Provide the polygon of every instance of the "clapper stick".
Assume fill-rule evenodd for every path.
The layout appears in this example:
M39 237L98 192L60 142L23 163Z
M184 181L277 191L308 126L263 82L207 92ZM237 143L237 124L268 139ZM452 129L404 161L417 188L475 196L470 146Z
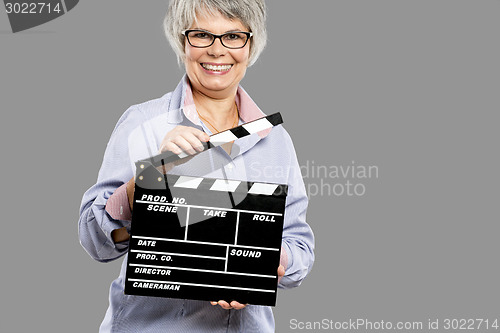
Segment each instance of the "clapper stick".
M284 123L280 113L278 112L273 114L244 124L228 130L210 136L209 142L202 142L204 149L202 152L221 145L267 129L269 129L275 126ZM178 155L168 151L152 157L140 162L148 162L155 167L166 164L175 162L179 160L194 155L189 155L184 152Z

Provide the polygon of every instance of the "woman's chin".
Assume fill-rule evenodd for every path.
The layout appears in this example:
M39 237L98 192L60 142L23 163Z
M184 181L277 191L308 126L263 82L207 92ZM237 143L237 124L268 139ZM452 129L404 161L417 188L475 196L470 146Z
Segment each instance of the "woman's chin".
M200 82L205 90L219 93L228 90L231 86L232 85L227 82L227 80L221 80L213 79L209 80L204 80L204 82Z

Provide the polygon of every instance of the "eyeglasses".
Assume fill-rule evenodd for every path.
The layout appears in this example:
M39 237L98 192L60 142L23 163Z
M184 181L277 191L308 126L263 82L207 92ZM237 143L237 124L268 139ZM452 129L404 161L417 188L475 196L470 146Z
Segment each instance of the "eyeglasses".
M219 35L214 34L204 30L185 30L181 32L187 39L190 45L194 47L201 48L205 48L211 46L214 42L216 38L220 39L222 45L227 48L232 49L236 49L243 48L248 42L249 38L253 36L253 33L249 32L242 32L240 31L230 32Z

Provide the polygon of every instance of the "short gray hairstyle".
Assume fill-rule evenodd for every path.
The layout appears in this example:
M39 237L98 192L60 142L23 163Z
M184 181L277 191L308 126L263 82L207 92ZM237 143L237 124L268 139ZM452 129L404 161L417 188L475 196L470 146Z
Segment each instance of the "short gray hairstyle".
M189 28L197 19L197 14L214 14L219 13L229 19L239 19L243 24L249 28L253 35L250 45L249 66L253 65L266 46L267 41L266 18L267 15L266 10L265 0L171 0L168 11L165 17L163 25L166 36L175 53L176 53L179 64L183 63L185 58L184 37L181 32Z

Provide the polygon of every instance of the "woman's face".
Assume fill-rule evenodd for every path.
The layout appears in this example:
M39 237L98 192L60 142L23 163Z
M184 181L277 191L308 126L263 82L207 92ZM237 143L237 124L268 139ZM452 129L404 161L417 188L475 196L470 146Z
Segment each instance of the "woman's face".
M186 37L185 42L185 51L186 57L185 62L186 72L190 80L193 89L203 94L213 98L224 98L235 94L239 83L243 79L248 65L250 45L251 39L242 49L228 49L222 45L220 39L216 39L210 47L202 48L192 47L188 42ZM194 22L190 29L200 29L205 30L214 34L221 34L233 31L249 31L240 20L230 20L219 14L216 15L198 15L198 22ZM207 66L227 66L220 70L209 69Z

